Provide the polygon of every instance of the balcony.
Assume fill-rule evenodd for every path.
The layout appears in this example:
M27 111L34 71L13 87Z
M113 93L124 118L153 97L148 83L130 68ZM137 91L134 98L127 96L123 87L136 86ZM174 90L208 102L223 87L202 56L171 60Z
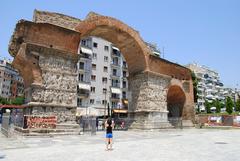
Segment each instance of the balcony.
M118 83L112 82L112 87L119 88L120 88L120 83Z
M112 96L111 99L114 100L119 100L120 98L119 94L118 96Z
M112 62L111 65L112 66L118 68L120 68L120 63L116 62Z
M77 89L77 94L79 98L85 98L89 97L90 93L90 91L85 89Z
M206 101L203 99L198 99L197 102L200 103L204 103Z
M214 96L210 94L206 96L206 98L211 100L214 99Z
M128 69L127 65L123 63L122 68L126 70Z
M114 92L112 90L111 101L115 102L119 102L120 98L120 94L116 93L112 93Z
M118 73L112 73L111 76L112 77L118 78L122 76Z
M202 94L197 94L197 96L202 98L203 97L205 96L201 93Z
M114 47L112 47L113 51L112 49L112 56L117 57L121 57L121 54L118 48Z
M212 87L214 85L212 83L208 83L207 85L208 87Z
M91 59L93 53L92 50L86 47L81 47L80 54L81 58Z

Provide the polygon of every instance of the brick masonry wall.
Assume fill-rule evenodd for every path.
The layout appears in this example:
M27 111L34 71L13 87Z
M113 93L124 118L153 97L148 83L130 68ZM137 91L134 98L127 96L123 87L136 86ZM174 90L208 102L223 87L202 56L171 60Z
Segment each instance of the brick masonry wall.
M33 22L40 23L47 23L51 24L65 28L72 30L81 22L81 20L73 17L57 13L42 11L35 10L34 12L33 21Z

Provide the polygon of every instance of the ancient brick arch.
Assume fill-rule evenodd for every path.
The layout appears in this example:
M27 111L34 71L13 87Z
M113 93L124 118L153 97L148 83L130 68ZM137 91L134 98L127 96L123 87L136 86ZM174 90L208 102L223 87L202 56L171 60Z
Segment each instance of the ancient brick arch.
M147 47L144 42L139 35L139 33L127 25L118 20L115 19L110 17L104 16L99 15L95 13L90 13L85 20L81 22L76 26L75 30L81 33L81 37L84 38L84 37L93 36L100 37L111 42L118 47L128 63L129 73L135 73L147 70L148 66L147 58L150 53L149 49Z
M182 89L186 98L182 117L187 120L194 120L193 99L193 92L191 74L190 70L184 67L152 55L137 31L118 20L108 17L99 15L91 12L86 19L82 21L72 17L56 13L35 11L33 22L23 20L18 23L9 45L9 52L14 58L13 64L20 72L24 79L26 87L26 93L28 109L25 113L34 114L58 115L58 123L72 122L73 124L75 120L75 112L77 104L77 96L76 87L77 81L76 64L78 60L78 48L81 39L88 36L97 36L112 42L119 47L125 58L129 67L129 87L131 91L131 101L129 107L129 116L133 121L130 128L147 129L162 128L171 127L168 121L167 96L168 89L176 82Z

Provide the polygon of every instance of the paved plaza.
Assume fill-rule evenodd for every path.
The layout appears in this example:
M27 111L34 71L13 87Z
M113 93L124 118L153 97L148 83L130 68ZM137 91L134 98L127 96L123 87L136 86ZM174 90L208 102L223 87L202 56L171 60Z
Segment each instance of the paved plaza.
M240 144L240 130L195 129L186 129L182 130L163 130L158 132L128 131L114 131L114 149L111 151L105 151L104 136L104 132L97 132L97 135L92 136L88 135L69 136L39 137L20 137L6 138L1 135L0 138L0 153L6 156L0 159L0 160L9 161L227 161L225 160L234 161L240 160L239 146Z

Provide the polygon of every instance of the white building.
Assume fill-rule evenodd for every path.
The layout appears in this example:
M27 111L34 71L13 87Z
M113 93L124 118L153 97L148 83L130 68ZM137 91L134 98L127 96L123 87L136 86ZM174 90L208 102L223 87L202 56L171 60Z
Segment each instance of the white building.
M198 93L197 107L199 107L201 111L205 111L205 109L204 104L206 99L208 102L212 102L212 101L217 99L220 101L224 102L225 97L226 93L224 89L223 84L220 80L219 75L216 71L209 68L205 66L203 66L196 64L189 64L185 67L187 67L192 70L195 74L198 80L198 90L197 95Z
M109 42L100 38L94 37L90 37L81 41L80 48L81 49L79 52L81 56L77 66L78 66L78 103L78 115L91 115L102 116L107 115L109 111L120 110L127 112L128 106L128 101L127 97L128 93L128 83L127 79L128 73L126 61L120 52L119 49Z

